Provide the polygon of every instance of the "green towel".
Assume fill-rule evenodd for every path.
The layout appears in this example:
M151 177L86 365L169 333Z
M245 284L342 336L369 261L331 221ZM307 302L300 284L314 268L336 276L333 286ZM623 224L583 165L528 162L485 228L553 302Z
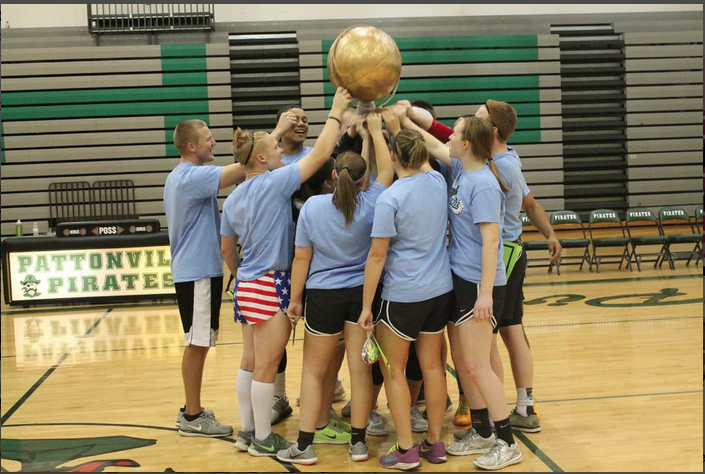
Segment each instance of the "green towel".
M503 244L504 248L503 259L506 271L506 276L508 280L510 275L513 270L516 263L522 255L523 248L520 244L506 241L504 241Z

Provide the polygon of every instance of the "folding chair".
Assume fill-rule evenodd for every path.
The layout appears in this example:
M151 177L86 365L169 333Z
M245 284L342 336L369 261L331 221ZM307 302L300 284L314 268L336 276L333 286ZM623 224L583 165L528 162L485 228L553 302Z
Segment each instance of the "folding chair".
M662 207L659 211L659 227L662 235L668 236L670 261L675 269L675 260L679 258L687 259L686 265L689 266L691 260L695 259L697 266L698 258L702 252L701 246L702 240L702 234L696 234L695 229L690 218L683 207L675 206ZM674 252L672 248L673 244L694 244L693 250L687 251Z
M698 234L703 235L703 228L702 230L703 222L703 206L696 206L695 213L695 218L696 222L695 223ZM698 262L702 260L703 255L702 252L696 257L696 261L695 263L697 267ZM701 242L701 249L702 251L702 240Z
M669 245L668 238L660 233L658 221L654 213L649 208L631 208L627 210L626 219L626 227L628 236L632 246L632 250L630 256L630 262L635 261L639 272L641 269L641 263L646 256L656 256L654 263L654 268L661 263L665 258L671 267L671 261L669 253ZM662 249L657 253L637 253L637 246L649 245L653 246L660 245Z
M624 227L616 211L609 209L599 209L591 212L589 218L589 230L592 247L592 262L595 263L597 274L603 259L619 257L619 269L622 269L622 264L625 260L627 268L631 271L631 265L628 246L630 241L625 232ZM597 249L601 247L615 248L621 248L621 254L597 255ZM618 263L616 261L604 263Z
M530 220L525 214L521 214L520 217L522 224L522 232L521 239L523 247L526 252L534 250L543 250L548 251L548 243L533 225ZM527 254L527 264L532 262L543 261L545 258L539 258L529 259ZM552 270L549 259L549 272ZM537 240L537 237L541 237L541 240Z
M563 260L572 259L580 259L580 265L579 269L582 270L584 263L588 263L590 272L592 272L592 263L590 257L589 248L590 242L586 235L584 227L580 218L577 213L567 210L553 212L550 216L550 223L554 230L559 241L564 249L585 249L581 256L564 256L563 254L555 264L557 270L557 274L560 275L560 268ZM576 231L578 236L576 238ZM549 266L549 273L551 269Z

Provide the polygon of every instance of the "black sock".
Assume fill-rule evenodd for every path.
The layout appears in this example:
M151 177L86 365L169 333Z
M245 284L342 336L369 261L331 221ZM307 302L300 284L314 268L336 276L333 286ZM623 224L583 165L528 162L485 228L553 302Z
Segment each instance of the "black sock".
M359 442L365 443L366 429L365 427L361 428L358 428L352 427L351 434L352 438L351 439L351 443L353 446Z
M185 420L191 422L195 420L200 416L202 412L200 412L197 414L193 415L189 415L184 412L184 416Z
M408 450L406 449L400 448L402 447L397 446L398 451L402 454L406 454Z
M511 446L515 442L512 434L512 430L511 425L508 418L500 421L495 421L495 425L497 437L501 439Z
M489 414L487 408L481 409L471 409L472 426L478 434L484 438L487 438L491 436L492 432L489 422Z
M314 433L305 432L300 430L297 441L298 448L301 452L308 448L313 443Z

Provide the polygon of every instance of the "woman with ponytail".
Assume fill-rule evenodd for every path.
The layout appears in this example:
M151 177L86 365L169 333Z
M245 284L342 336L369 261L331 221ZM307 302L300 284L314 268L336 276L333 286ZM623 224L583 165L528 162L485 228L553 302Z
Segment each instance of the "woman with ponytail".
M505 193L508 189L492 159L494 132L491 123L479 117L459 117L447 146L432 138L427 139L433 154L451 164L455 177L449 202L449 214L451 234L450 255L456 306L449 329L451 352L459 378L470 403L474 428L462 439L448 446L447 452L453 455L484 454L473 461L476 467L491 470L500 469L522 461L522 455L512 434L504 391L500 380L492 369L490 358L491 345L499 329L506 286L506 280L501 233L505 211ZM497 434L493 436L489 423L489 415L494 421ZM488 407L478 409L478 403L474 401L476 394L481 397L479 405Z
M443 176L431 168L423 137L415 131L400 131L398 119L387 122L394 167L399 179L380 196L376 205L372 233L372 244L365 269L363 308L357 323L367 331L375 327L377 338L388 362L383 364L384 384L398 439L387 454L379 458L380 466L390 469L413 469L421 465L420 455L432 463L446 462L445 449L441 434L447 394L442 357L443 334L452 302L452 281L446 243L447 211L447 188ZM425 386L425 395L428 417L428 431L426 439L418 446L413 444L410 410L411 402L405 372L409 349L411 343L415 344ZM372 304L382 270L385 272L381 307L373 323Z
M372 385L370 367L359 357L367 334L356 325L362 302L362 288L366 258L371 242L370 236L375 203L378 197L392 182L393 172L388 149L382 133L380 114L370 114L367 118L369 133L364 135L362 156L352 151L345 151L337 157L331 178L337 183L334 194L311 196L301 209L296 232L296 248L292 271L292 291L288 311L289 316L305 317L304 353L301 394L300 429L297 441L287 449L279 451L277 458L282 461L309 465L318 462L313 443L347 444L353 461L365 461L368 457L365 432L372 401ZM325 387L323 382L341 334L344 338L352 387L352 438L331 425L317 426L319 412L329 410L323 395ZM375 147L379 172L376 182L365 191L368 178L369 135ZM302 315L302 297L306 286L306 312Z
M237 275L234 306L236 322L242 323L244 347L237 383L238 403L242 421L242 430L237 434L236 447L255 456L276 456L276 452L291 445L271 430L271 414L274 395L274 382L278 367L291 330L291 323L285 311L288 305L294 231L291 197L309 177L328 160L335 144L341 114L352 98L344 88L338 88L327 121L311 152L295 164L285 167L282 162L282 149L272 135L262 132L251 133L238 128L233 139L233 153L246 172L246 179L224 202L221 228L223 257L231 272ZM239 238L244 260L241 266L236 246Z

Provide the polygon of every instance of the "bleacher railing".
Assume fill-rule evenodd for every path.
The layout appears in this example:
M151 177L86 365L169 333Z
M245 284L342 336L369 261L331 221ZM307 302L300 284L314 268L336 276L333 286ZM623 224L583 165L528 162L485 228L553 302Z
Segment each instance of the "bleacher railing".
M88 27L91 34L116 33L155 32L204 30L211 32L214 28L214 4L87 4L88 20Z

